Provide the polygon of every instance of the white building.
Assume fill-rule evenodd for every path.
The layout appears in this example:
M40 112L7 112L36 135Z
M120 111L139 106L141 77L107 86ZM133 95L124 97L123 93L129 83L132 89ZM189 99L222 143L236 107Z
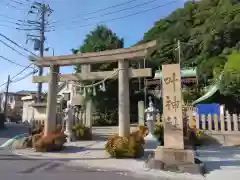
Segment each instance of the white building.
M8 93L7 102L7 115L8 117L17 118L17 117L20 118L22 114L23 105L22 98L23 97L29 94L35 94L35 92L31 91L19 91L17 92L10 92ZM4 112L5 106L6 96L6 92L4 92L0 94L0 106L1 112Z
M30 95L22 97L21 99L23 104L23 108L22 119L23 122L26 121L30 122L33 119L37 121L44 121L46 118L46 102L42 103L35 103L36 95L37 94L30 94ZM74 106L75 105L77 104L81 101L82 101L81 95L76 93L76 89L73 84L75 83L73 82L64 82L59 84L58 94L57 101L58 103L57 108L57 112L61 112L61 109L64 107L61 107L63 99L66 103L66 101L70 100Z

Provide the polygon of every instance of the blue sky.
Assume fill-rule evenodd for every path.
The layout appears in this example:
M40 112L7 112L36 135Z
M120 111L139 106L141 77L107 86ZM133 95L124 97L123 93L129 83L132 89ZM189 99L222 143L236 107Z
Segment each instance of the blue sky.
M117 4L126 2L128 0L88 0L84 2L79 0L42 0L41 2L48 3L54 11L49 18L50 22L58 21L60 23L55 23L54 31L46 33L46 40L45 47L52 47L55 51L55 55L71 54L71 48L75 48L81 45L87 33L97 25L99 21L106 21L106 25L110 28L120 37L124 38L126 48L134 44L143 38L144 33L151 28L156 21L166 16L177 8L183 7L185 0L178 0L173 4L144 13L114 21L107 21L110 19L121 17L161 5L166 4L174 0L157 0L151 3L114 14L106 16L100 16L103 14L115 11L150 1L151 0L140 0L121 6L97 13L86 16L85 14ZM30 4L25 0L15 0L21 2L25 2L26 5L19 5L15 4L9 0L0 0L0 13L8 16L16 20L19 19L23 20L32 19L35 17L26 14ZM5 25L13 27L14 25L6 21L15 21L0 16L0 28L0 32L31 51L33 51L33 44L30 42L26 45L26 32L7 27L2 27L1 25ZM0 59L0 70L1 74L0 85L6 81L9 73L12 76L19 72L22 68ZM28 59L16 53L12 50L0 43L0 51L1 55L19 63L23 65L28 65L29 63ZM31 82L32 76L17 83L10 84L10 91L27 90L36 90L36 85ZM62 73L72 73L73 67L64 67L60 69ZM32 70L30 69L18 77L20 78L32 71ZM8 4L18 6L18 9L6 5ZM83 18L88 18L90 17L96 17L90 20L83 20ZM51 50L45 54L51 55L52 54ZM44 84L44 89L46 89L48 85ZM28 56L30 54L20 51ZM84 26L91 23L91 26ZM5 90L2 86L0 90ZM77 21L74 24L73 21Z

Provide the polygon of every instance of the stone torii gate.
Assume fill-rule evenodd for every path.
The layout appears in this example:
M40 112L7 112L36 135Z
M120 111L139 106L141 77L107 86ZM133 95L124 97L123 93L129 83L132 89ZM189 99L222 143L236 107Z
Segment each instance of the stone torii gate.
M91 53L85 53L73 55L55 56L50 56L35 60L30 59L34 65L42 67L50 67L50 71L48 75L44 76L37 76L33 77L33 82L36 83L42 82L40 83L49 82L49 89L47 101L47 116L45 124L45 128L44 133L45 135L55 130L56 124L56 113L57 91L59 81L76 81L97 80L101 80L111 75L114 71L93 72L85 73L66 74L59 77L59 66L69 66L77 64L81 64L85 65L88 64L105 63L118 62L118 80L119 88L118 92L119 96L118 109L119 113L118 117L119 123L119 136L125 136L129 135L130 131L130 115L129 86L129 78L146 77L152 77L152 71L150 68L140 69L133 69L129 68L129 60L138 60L145 57L149 56L152 52L156 50L157 46L157 40L146 43L129 48L117 49Z

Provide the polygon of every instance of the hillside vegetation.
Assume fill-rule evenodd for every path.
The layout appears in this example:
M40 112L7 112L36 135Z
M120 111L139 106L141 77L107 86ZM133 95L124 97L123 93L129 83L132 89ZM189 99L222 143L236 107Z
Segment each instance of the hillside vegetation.
M143 43L151 40L158 39L160 42L160 48L151 58L152 63L156 66L161 66L161 64L178 62L178 57L176 49L177 45L177 40L181 40L181 63L183 67L196 65L198 68L199 77L203 79L202 75L211 76L222 70L226 61L226 55L231 54L233 49L234 50L240 49L240 0L200 0L202 1L190 2L185 3L184 8L178 9L176 10L167 17L156 22L154 26L149 31L144 34L144 39L138 43Z

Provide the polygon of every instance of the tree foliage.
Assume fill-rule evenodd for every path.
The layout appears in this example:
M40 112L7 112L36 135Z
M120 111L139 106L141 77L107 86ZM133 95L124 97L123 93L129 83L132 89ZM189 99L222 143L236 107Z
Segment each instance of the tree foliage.
M156 22L153 28L144 34L144 39L138 43L142 43L159 38L160 43L160 47L156 54L150 58L151 60L160 66L165 63L171 63L178 62L178 57L176 53L177 40L181 40L181 48L182 54L181 58L182 66L188 66L197 65L200 77L204 74L213 75L213 69L215 69L215 65L218 67L223 66L225 62L222 57L218 57L230 52L234 49L238 49L240 46L240 38L239 34L240 30L240 0L203 0L199 1L190 1L185 3L184 8L178 9L173 12L167 17Z
M108 28L104 25L98 25L97 27L88 34L86 36L83 43L80 47L76 49L72 49L72 51L74 54L78 53L97 52L106 50L110 50L114 49L123 48L124 44L124 40L123 39L118 37L112 30ZM96 64L98 65L94 65L91 67L93 71L100 70L106 70L110 68L110 64ZM76 67L76 71L78 72L82 71L80 69L80 65L77 65Z
M228 95L232 95L236 97L236 98L240 100L240 52L235 52L228 56L228 60L226 64L225 65L222 78L221 79L220 88L220 92L223 94Z
M97 52L106 50L110 50L119 48L123 48L124 44L124 43L123 39L119 38L112 30L103 25L98 25L95 29L88 34L87 34L85 39L83 43L80 47L76 49L71 49L74 54L78 53ZM106 92L100 91L98 87L96 88L97 94L95 97L91 96L94 102L97 111L102 112L108 118L112 115L112 119L117 113L118 97L117 91L118 93L118 81L114 80L115 81L107 80L105 83L106 88ZM117 68L117 63L107 63L103 64L93 64L91 65L91 69L92 71L96 71L113 70L113 68ZM80 65L76 65L75 71L79 72L81 71L81 67ZM84 82L82 83L89 84L94 82Z

